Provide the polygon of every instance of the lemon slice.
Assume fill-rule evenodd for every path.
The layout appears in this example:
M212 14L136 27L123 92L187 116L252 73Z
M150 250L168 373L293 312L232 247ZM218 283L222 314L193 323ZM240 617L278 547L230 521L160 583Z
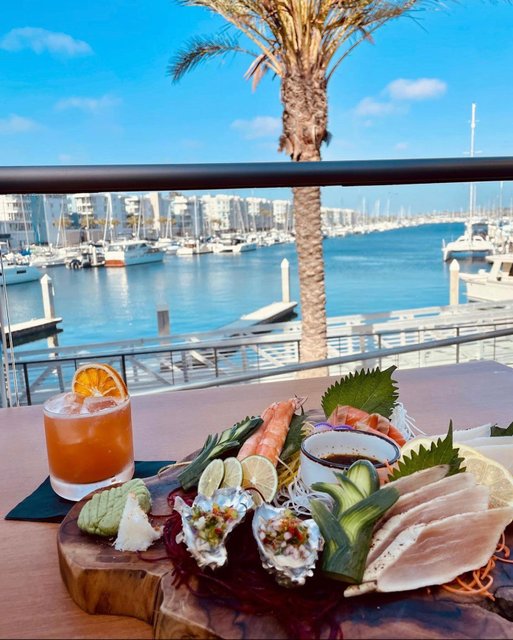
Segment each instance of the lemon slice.
M230 457L224 460L224 474L222 482L220 486L222 488L240 487L242 485L243 473L242 465L236 457Z
M463 444L454 443L454 447L459 450L459 454L464 460L462 464L466 471L474 474L478 483L489 487L490 491L490 508L509 506L513 506L513 476L508 469L498 462L482 454L475 449ZM414 451L418 451L422 444L428 449L437 438L415 438L404 445L401 450L402 457Z
M254 489L257 491L252 491L252 496L256 506L260 505L263 501L267 502L271 501L276 493L278 485L278 477L276 469L272 462L266 457L259 455L251 455L242 460L241 464L243 472L242 487L246 489Z
M201 474L198 484L198 493L211 498L213 494L220 486L224 475L224 465L222 460L218 459L213 459L207 466Z
M490 491L490 508L513 506L513 475L501 464L483 455L476 450L465 445L458 445L459 453L464 459L463 465L466 467L466 471L475 474L478 483L489 487Z

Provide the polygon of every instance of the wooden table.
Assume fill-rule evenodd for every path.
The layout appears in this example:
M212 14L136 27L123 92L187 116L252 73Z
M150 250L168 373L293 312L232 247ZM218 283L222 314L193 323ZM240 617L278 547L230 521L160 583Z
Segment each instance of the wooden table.
M56 524L5 521L2 516L35 489L48 473L46 459L41 406L0 409L0 556L2 560L0 578L0 638L151 638L151 627L138 620L113 616L89 615L80 610L70 599L60 577L56 549ZM266 383L137 397L133 399L133 422L136 458L142 460L179 459L202 445L207 433L223 429L247 415L258 414L271 402L295 395L308 395L307 409L320 407L320 396L336 378L310 378L282 382ZM477 362L396 372L394 376L399 383L400 397L419 428L428 433L444 433L451 418L457 429L492 422L507 426L513 419L513 369L493 362ZM513 637L513 625L497 617L488 637ZM378 627L358 637L381 638ZM480 629L468 629L468 637L482 637Z

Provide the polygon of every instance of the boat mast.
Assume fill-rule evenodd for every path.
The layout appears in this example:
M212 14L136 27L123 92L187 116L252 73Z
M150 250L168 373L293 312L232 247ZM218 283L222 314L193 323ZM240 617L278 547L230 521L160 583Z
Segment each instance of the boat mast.
M475 209L476 197L476 183L471 182L469 186L469 226L470 238L472 235L472 225L473 217ZM476 120L475 116L476 112L476 104L472 102L471 119L471 126L470 149L470 158L473 158L475 153L475 134Z

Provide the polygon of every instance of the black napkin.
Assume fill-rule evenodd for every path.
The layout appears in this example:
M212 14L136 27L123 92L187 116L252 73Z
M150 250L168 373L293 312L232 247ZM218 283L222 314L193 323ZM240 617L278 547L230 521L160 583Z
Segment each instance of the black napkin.
M29 495L10 511L5 517L6 520L17 520L43 522L61 522L75 503L58 496L51 487L49 477L47 477L34 492ZM135 461L135 465L134 478L143 478L156 475L159 469L171 463L170 461Z

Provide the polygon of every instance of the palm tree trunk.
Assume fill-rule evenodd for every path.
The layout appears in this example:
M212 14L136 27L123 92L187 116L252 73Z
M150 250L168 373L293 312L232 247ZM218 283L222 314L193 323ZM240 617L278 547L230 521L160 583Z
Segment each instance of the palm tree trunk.
M302 325L300 356L301 362L323 359L327 357L327 347L326 300L321 221L321 187L298 187L293 189L293 205L298 263ZM281 91L281 99L283 106L283 134L280 140L280 150L286 151L293 161L317 161L321 160L320 147L327 134L327 100L326 81L322 73L308 75L296 69L282 78Z

